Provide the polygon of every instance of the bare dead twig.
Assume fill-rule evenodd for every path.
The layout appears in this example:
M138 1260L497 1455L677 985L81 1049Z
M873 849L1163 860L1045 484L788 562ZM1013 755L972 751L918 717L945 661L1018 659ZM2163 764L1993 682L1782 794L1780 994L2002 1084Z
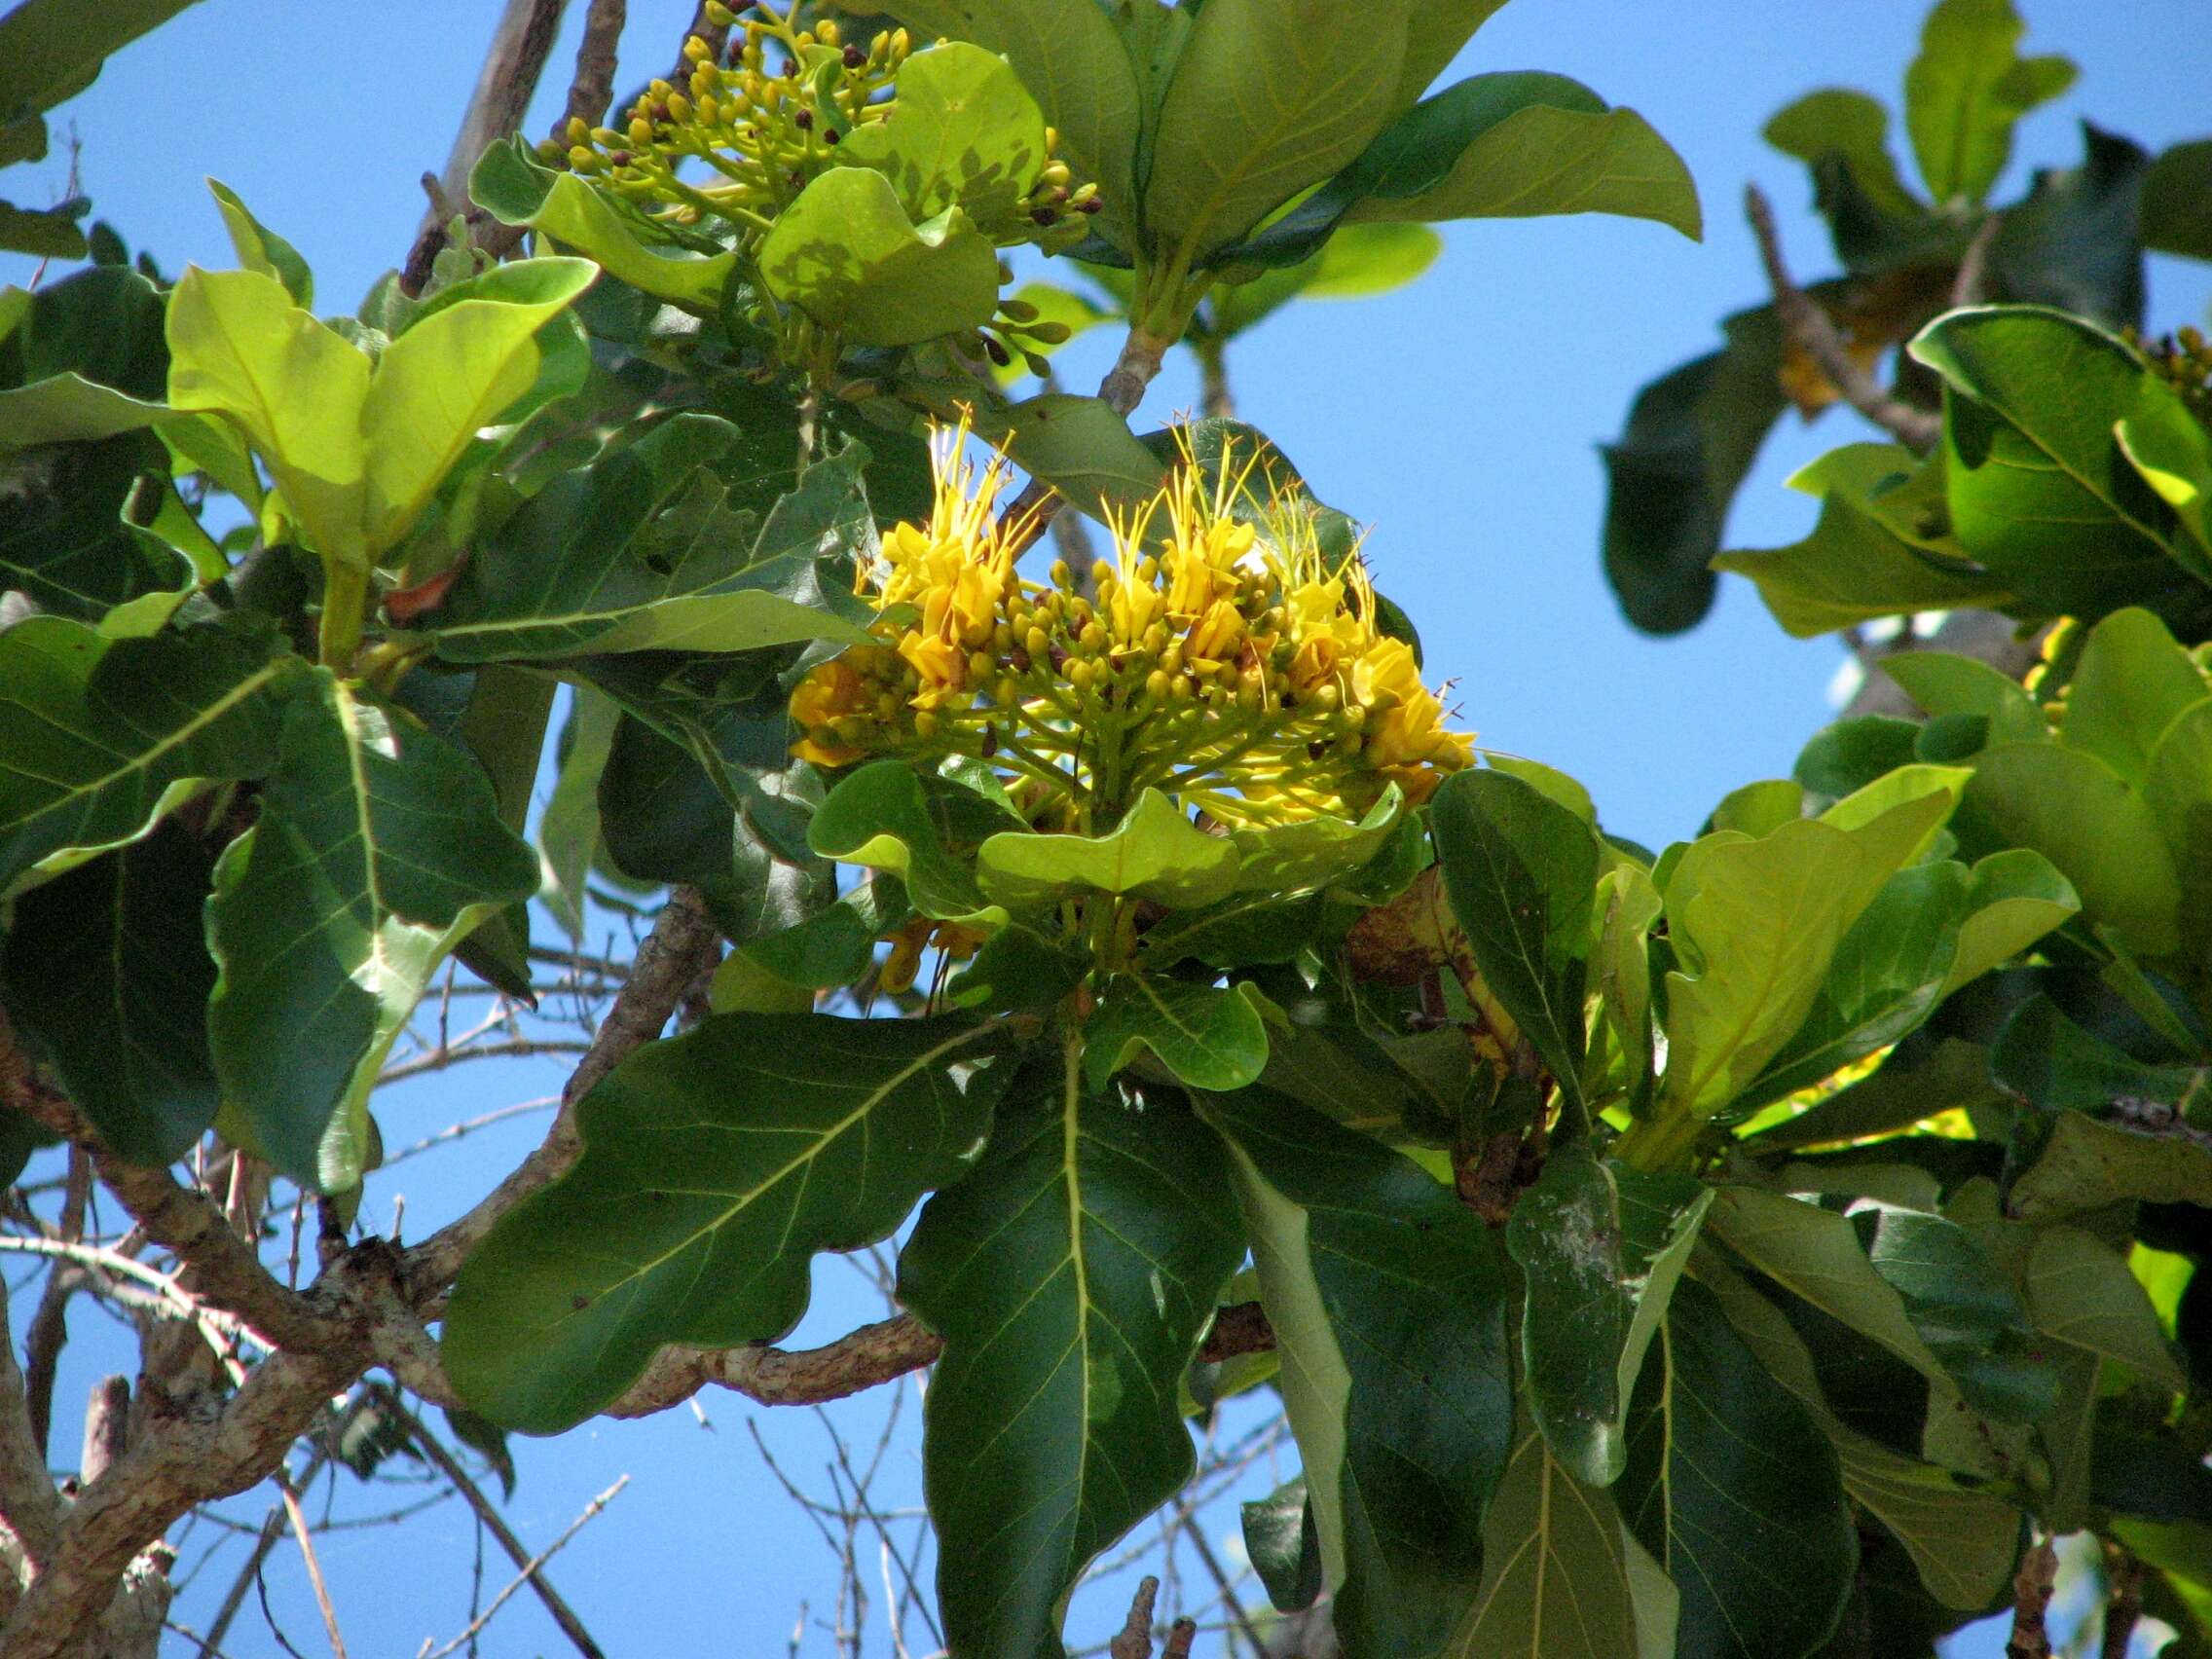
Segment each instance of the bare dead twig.
M536 1584L545 1565L563 1548L627 1486L631 1476L624 1474L588 1503L585 1508L550 1545L522 1564L518 1576L498 1593L476 1619L450 1642L431 1653L425 1644L426 1659L445 1659L464 1645L483 1630L512 1596L526 1584ZM585 1650L595 1655L600 1651L594 1646Z
M1109 1659L1151 1659L1152 1649L1151 1633L1160 1581L1156 1576L1147 1575L1140 1582L1135 1593L1123 1630L1109 1644Z
M335 1659L349 1659L334 1606L313 1544L312 1530L289 1477L280 1468L275 1477L288 1521L299 1547Z
M32 1435L44 1460L50 1447L53 1393L60 1352L67 1341L66 1307L77 1285L74 1276L57 1265L50 1272L25 1336L24 1379ZM69 1150L63 1199L57 1226L58 1237L73 1243L82 1239L92 1173L91 1158L79 1147Z
M567 1535L534 1559L486 1494L440 1441L388 1388L375 1387L369 1390L383 1408L391 1413L405 1427L413 1444L455 1489L521 1572L517 1584L527 1582L560 1629L584 1659L604 1659L604 1653L574 1611L542 1574L543 1562L566 1541ZM457 1645L481 1629L505 1598L502 1594L457 1641ZM599 1502L600 1506L620 1488L620 1481Z
M1776 314L1786 337L1811 356L1840 394L1861 414L1917 452L1925 455L1935 448L1941 431L1940 418L1896 398L1851 358L1834 324L1824 311L1796 285L1786 266L1771 203L1754 183L1746 189L1746 207L1772 291Z

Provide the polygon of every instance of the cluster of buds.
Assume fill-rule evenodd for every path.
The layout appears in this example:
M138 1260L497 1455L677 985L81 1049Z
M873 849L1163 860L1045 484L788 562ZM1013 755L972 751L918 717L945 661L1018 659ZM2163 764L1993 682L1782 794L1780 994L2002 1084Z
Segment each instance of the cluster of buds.
M2147 341L2130 329L2127 339L2140 351L2153 373L2172 386L2194 417L2212 426L2212 344L2199 329L2186 325L2170 336Z
M834 19L821 18L809 28L795 27L796 0L783 16L766 7L742 19L728 8L710 0L707 15L719 25L742 24L730 41L725 64L700 36L685 41L686 81L654 80L615 125L596 128L572 118L538 150L543 160L594 179L617 195L682 227L729 226L740 243L756 242L817 176L840 164L839 149L856 129L886 120L896 106L896 81L913 47L905 27L878 34L866 46L845 40ZM1088 216L1099 210L1095 185L1075 185L1065 164L1049 156L1035 182L977 226L1001 247L1031 241L1056 252L1084 239Z
M1421 681L1411 646L1380 630L1376 598L1357 551L1332 562L1317 544L1310 513L1279 497L1256 523L1238 515L1252 468L1224 464L1210 477L1189 457L1171 470L1158 496L1112 526L1115 554L1087 595L1063 560L1043 584L1020 578L1014 563L1032 527L993 517L1007 475L999 456L977 471L959 458L964 430L938 445L937 497L930 523L898 525L859 587L878 610L874 641L815 667L793 692L794 753L830 767L887 753L980 758L998 769L1034 821L1091 831L1110 827L1144 789L1157 787L1223 823L1261 825L1363 813L1392 781L1417 802L1471 758L1472 737L1445 730L1442 702Z

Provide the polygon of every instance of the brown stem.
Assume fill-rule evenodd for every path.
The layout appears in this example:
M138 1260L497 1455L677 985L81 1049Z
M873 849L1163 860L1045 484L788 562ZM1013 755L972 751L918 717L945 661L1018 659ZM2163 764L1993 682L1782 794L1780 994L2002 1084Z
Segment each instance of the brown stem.
M1109 1659L1151 1659L1152 1649L1151 1632L1160 1581L1156 1576L1147 1575L1140 1582L1134 1595L1123 1629L1108 1644Z
M582 120L589 126L603 125L608 112L617 66L617 45L627 18L626 0L590 0L583 31L574 61L574 69L564 111L563 128L571 120Z
M92 1387L85 1418L79 1482L86 1486L101 1478L128 1449L131 1389L129 1377L118 1374L106 1377Z
M2100 1651L2101 1659L2127 1659L2136 1627L2143 1611L2142 1599L2144 1567L2129 1552L2117 1545L2107 1544L2105 1555L2109 1588Z
M2057 1566L2054 1548L2049 1537L2040 1537L2023 1559L2014 1581L2015 1605L2012 1625L2006 1650L2007 1659L2050 1659L2051 1651L2045 1618L2053 1593Z
M516 244L520 235L473 213L466 207L468 177L477 161L494 141L516 130L535 90L558 29L567 0L507 0L455 139L401 274L401 286L409 295L419 294L430 275L432 263L444 240L447 215L456 211L469 213L486 244L496 239L505 245L487 249L498 253Z
M1746 187L1746 208L1772 290L1776 314L1786 336L1814 359L1825 377L1857 411L1920 454L1932 452L1941 433L1940 418L1894 397L1851 357L1828 315L1796 285L1787 269L1771 205L1756 184Z
M1234 419L1235 412L1234 396L1227 376L1225 344L1218 339L1208 338L1197 343L1196 351L1200 368L1202 412L1207 418Z
M77 1285L77 1274L58 1262L49 1272L39 1304L26 1330L24 1378L32 1433L44 1462L50 1447L53 1395L59 1355L67 1341L66 1307ZM81 1148L71 1147L57 1235L61 1240L72 1243L82 1240L86 1206L92 1176L91 1159Z
M1198 1634L1198 1625L1191 1618L1180 1618L1171 1626L1167 1640L1161 1650L1161 1659L1189 1659Z

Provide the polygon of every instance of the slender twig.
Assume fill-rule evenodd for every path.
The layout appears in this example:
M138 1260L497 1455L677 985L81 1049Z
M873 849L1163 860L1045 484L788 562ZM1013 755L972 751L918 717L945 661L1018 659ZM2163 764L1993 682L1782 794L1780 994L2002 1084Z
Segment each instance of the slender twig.
M2002 213L1991 212L1985 216L1965 248L1955 276L1949 304L1954 308L1975 305L1985 300L1991 253L2004 222Z
M279 1469L275 1478L285 1513L299 1548L335 1659L349 1659L331 1597L313 1545L312 1530L289 1477Z
M1267 1649L1265 1641L1254 1625L1238 1598L1229 1577L1204 1535L1204 1530L1195 1519L1186 1529L1186 1535L1217 1589L1222 1606L1236 1630L1251 1646L1255 1659L1265 1659Z
M53 1394L60 1351L67 1342L66 1307L77 1285L76 1277L57 1265L49 1274L37 1308L26 1330L24 1379L32 1434L44 1461L50 1446ZM56 1235L70 1243L82 1240L92 1171L90 1157L80 1148L70 1148L63 1198Z
M502 1122L527 1114L545 1111L559 1105L559 1096L543 1096L513 1103L449 1125L387 1157L381 1168L386 1169Z
M1843 397L1863 416L1923 455L1934 449L1942 431L1939 417L1903 402L1883 388L1868 371L1852 359L1837 329L1826 313L1794 283L1785 262L1773 210L1763 192L1755 184L1746 187L1746 208L1772 290L1776 314L1786 336L1808 354Z
M480 1630L515 1587L528 1582L559 1628L584 1659L605 1659L601 1649L573 1610L542 1574L542 1564L567 1541L568 1534L534 1559L492 1502L449 1451L390 1390L376 1386L370 1393L401 1423L420 1452L455 1489L522 1573L516 1584L498 1598L456 1642L443 1651L449 1652ZM619 1481L582 1520L588 1520L621 1485Z
M580 119L590 126L603 125L608 111L617 67L617 46L627 16L626 0L590 0L582 36L575 56L573 74L566 101L563 122Z
M1151 1633L1160 1581L1156 1576L1148 1575L1141 1580L1133 1597L1123 1630L1108 1645L1109 1659L1151 1659L1152 1647Z
M219 1645L285 1527L288 1512L282 1502L271 1505L244 1566L233 1581L205 1637L201 1639L201 1659L210 1659L219 1652ZM312 1486L330 1456L326 1446L317 1446L294 1484L301 1487ZM361 1406L358 1396L333 1426L326 1440L333 1445Z
M628 1484L631 1476L624 1474L592 1500L560 1535L542 1551L523 1563L517 1577L498 1593L476 1619L450 1642L427 1655L427 1659L445 1659L476 1637L513 1595L526 1584L538 1585L544 1566L616 1496ZM581 1650L596 1655L599 1651L595 1645Z
M448 1069L460 1063L487 1059L519 1058L586 1053L591 1046L580 1040L525 1038L436 1049L387 1067L377 1078L380 1087Z

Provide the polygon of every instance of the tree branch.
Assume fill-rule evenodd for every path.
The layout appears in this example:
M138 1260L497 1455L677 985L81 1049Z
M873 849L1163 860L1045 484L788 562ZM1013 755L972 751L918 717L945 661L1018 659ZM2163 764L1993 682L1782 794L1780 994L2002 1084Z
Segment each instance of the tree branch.
M2007 1659L2050 1659L2051 1650L2045 1618L2054 1591L2057 1563L2051 1539L2040 1535L2023 1559L2014 1581L2015 1604L2012 1624L2006 1649Z
M21 1376L12 1339L0 1344L0 1515L31 1567L42 1569L56 1544L62 1520L62 1505L48 1474L44 1454L34 1438ZM6 1279L0 1276L0 1334L8 1331Z
M1148 1575L1141 1580L1135 1593L1123 1629L1108 1644L1109 1659L1151 1659L1152 1648L1151 1632L1160 1581L1156 1576Z
M563 122L580 119L591 127L604 124L609 105L617 67L617 44L626 20L626 0L590 0L581 40L575 57L573 74L566 101Z
M1816 362L1825 376L1856 410L1921 455L1934 451L1941 433L1940 418L1894 397L1850 356L1831 319L1794 282L1786 267L1771 204L1755 183L1746 189L1746 208L1773 294L1775 311L1785 335Z
M624 1474L588 1503L585 1508L554 1541L535 1556L518 1564L520 1567L519 1575L498 1594L487 1607L461 1634L430 1655L428 1659L445 1659L474 1639L524 1583L538 1584L544 1565L565 1546L627 1486L631 1476ZM587 1645L583 1650L590 1655L598 1655L597 1645Z
M67 1341L67 1305L76 1287L74 1275L57 1264L50 1272L25 1336L25 1382L32 1433L43 1462L50 1447L53 1393L60 1352ZM92 1174L91 1160L81 1148L71 1147L57 1234L65 1242L81 1241Z
M476 223L484 216L468 208L467 182L475 164L493 141L518 129L539 80L565 10L566 0L507 0L444 167L430 191L432 198L402 271L401 285L409 295L418 294L430 275L432 262L444 240L446 219L454 212L464 212ZM497 233L487 224L482 240L488 244ZM521 235L517 230L505 246L513 246Z

